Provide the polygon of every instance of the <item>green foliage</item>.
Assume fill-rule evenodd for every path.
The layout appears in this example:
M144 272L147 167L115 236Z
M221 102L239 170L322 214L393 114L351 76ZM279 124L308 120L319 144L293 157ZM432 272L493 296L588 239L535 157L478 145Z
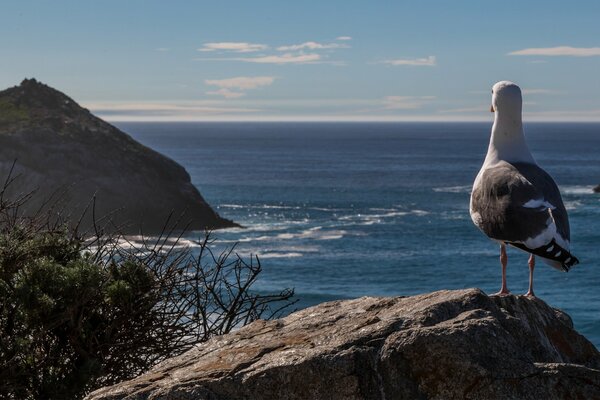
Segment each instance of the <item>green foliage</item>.
M29 198L7 201L0 187L0 399L77 399L93 389L133 377L147 370L158 362L181 353L196 344L262 317L271 318L291 303L292 290L262 295L250 290L262 268L257 260L246 263L230 249L216 256L211 250L212 240L208 232L196 250L180 245L172 231L149 242L144 238L137 247L120 235L107 235L100 232L83 237L71 231L49 214L31 218L19 216L18 210ZM269 304L280 306L272 311Z
M128 342L148 333L145 328L157 320L151 311L157 302L156 292L152 290L155 280L146 266L129 260L106 269L79 251L82 243L72 239L66 231L48 232L44 231L27 234L19 229L1 234L0 241L0 380L3 384L0 392L10 393L15 398L36 398L53 399L78 397L96 380L108 374L120 373L116 366L105 362L106 357L120 358L118 344L131 348Z
M30 116L28 110L24 108L17 106L11 102L0 98L0 125L7 124L15 123L29 120Z

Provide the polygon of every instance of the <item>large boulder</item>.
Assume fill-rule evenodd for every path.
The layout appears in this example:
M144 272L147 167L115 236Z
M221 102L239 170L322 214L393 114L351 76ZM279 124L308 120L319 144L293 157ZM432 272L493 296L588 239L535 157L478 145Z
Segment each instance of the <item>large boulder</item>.
M181 165L136 141L122 131L91 114L66 95L33 79L26 79L19 85L0 92L0 186L6 179L16 161L12 176L21 176L8 189L13 198L36 191L23 210L33 215L44 204L70 216L71 221L78 221L84 210L88 211L82 222L84 229L93 226L91 209L95 206L96 220L109 215L121 229L129 233L157 233L161 231L169 215L175 215L170 223L183 214L179 226L192 229L219 228L237 226L233 222L220 217L206 202L191 182L189 175Z
M136 379L98 390L88 396L87 400L144 399L265 400L356 399L600 399L600 354L590 342L574 330L569 316L538 299L519 296L491 297L477 289L436 292L412 297L376 298L370 297L326 303L294 313L283 319L272 321L257 321L233 333L215 338L182 355L166 361Z

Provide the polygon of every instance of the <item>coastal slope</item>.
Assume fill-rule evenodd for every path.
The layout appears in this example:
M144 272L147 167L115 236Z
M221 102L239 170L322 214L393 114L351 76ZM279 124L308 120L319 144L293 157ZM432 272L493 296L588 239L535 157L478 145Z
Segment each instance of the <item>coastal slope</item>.
M294 313L283 319L272 321L257 321L233 333L215 338L179 356L166 361L138 378L96 391L87 400L196 399L210 400L243 399L263 400L338 399L536 399L600 398L600 354L590 342L574 330L569 316L538 299L519 296L489 296L477 289L435 292L411 297L363 298L325 303Z
M95 219L109 215L120 230L130 233L142 232L149 234L160 232L171 213L175 218L182 216L178 227L193 229L210 229L238 226L231 221L220 217L207 203L191 182L189 175L181 165L138 142L117 128L96 117L63 93L33 79L26 79L19 85L0 92L0 179L5 180L16 160L13 176L20 177L9 187L12 197L36 191L26 206L31 214L45 202L51 203L76 221L95 196ZM83 221L83 230L93 225L92 213L88 212Z

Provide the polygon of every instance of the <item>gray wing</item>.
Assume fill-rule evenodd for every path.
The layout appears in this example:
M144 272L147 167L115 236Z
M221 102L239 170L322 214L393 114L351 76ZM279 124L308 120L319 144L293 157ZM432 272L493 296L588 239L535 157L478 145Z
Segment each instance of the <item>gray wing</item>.
M485 234L494 239L508 243L550 260L557 260L564 268L577 261L568 251L570 236L568 217L557 185L547 173L535 164L501 162L496 166L483 171L477 185L473 189L471 203L472 212L476 214L476 224Z
M556 184L550 175L540 167L534 164L522 163L513 163L513 167L534 186L545 201L553 207L551 212L556 228L557 234L568 244L570 241L570 229L568 215L559 190Z

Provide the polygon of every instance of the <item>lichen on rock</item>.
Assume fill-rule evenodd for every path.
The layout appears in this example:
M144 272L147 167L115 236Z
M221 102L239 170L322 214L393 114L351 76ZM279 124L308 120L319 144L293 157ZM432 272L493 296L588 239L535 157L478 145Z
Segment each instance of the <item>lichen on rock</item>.
M384 298L364 297L358 299L328 302L295 313L277 321L257 321L233 333L215 338L180 356L163 362L147 373L133 380L99 390L88 396L87 400L146 399L201 399L205 400L246 399L260 400L325 399L537 399L600 398L600 354L588 340L576 332L569 317L538 299L519 296L491 297L477 289L432 292L420 296Z

